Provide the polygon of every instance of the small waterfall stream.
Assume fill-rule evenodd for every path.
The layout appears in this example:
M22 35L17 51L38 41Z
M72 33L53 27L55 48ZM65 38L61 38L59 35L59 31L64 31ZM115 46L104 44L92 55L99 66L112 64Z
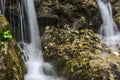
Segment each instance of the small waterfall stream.
M4 16L5 14L5 6L6 0L1 0L0 2L1 6L0 7L1 7L1 11Z
M113 21L112 12L112 8L109 0L97 0L95 1L99 4L98 5L100 12L103 24L101 26L100 30L100 34L104 36L103 37L102 41L107 43L108 45L114 49L115 49L116 44L120 44L120 34L115 22Z

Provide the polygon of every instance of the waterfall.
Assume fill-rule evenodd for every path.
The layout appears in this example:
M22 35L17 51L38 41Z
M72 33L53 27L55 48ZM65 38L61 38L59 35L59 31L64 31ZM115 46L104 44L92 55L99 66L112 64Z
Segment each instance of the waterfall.
M119 31L117 27L115 22L113 21L112 12L112 8L109 0L96 0L97 3L99 8L102 20L103 23L100 28L100 34L104 36L103 37L102 41L107 43L108 45L113 47L114 46L117 44L120 44L120 36Z
M20 37L18 44L22 53L23 53L23 58L25 65L26 69L26 73L24 77L24 80L63 80L63 79L58 77L55 72L52 66L48 63L44 62L43 57L42 49L41 48L40 37L38 25L36 16L34 4L34 0L18 0L12 1L14 0L8 0L9 4L9 14L8 19L9 17L10 24L13 28L13 33L17 32L15 30L20 29L17 31L19 33L18 38ZM5 15L5 8L6 0L1 0L0 4L1 8L0 8L2 12L3 15ZM16 14L14 13L15 12L11 9L14 8L14 4L16 4L17 10ZM17 14L17 18L15 18L15 15ZM16 20L18 21L15 21Z
M40 38L38 26L36 16L34 5L34 1L32 0L24 0L24 3L23 1L27 15L29 25L28 25L30 29L30 42L29 44L24 42L24 37L22 42L19 42L19 44L21 47L22 45L21 50L24 54L24 59L27 70L27 72L25 76L25 80L61 80L61 79L56 77L55 73L52 67L49 63L45 63L42 56L42 51L40 42ZM23 21L22 20L24 19L21 15L21 25ZM45 74L45 70L46 72L47 73L51 73L49 74ZM22 13L23 12L20 12L20 16ZM51 74L52 72L52 76L50 76ZM19 6L20 8L20 5ZM23 32L22 33L23 35Z

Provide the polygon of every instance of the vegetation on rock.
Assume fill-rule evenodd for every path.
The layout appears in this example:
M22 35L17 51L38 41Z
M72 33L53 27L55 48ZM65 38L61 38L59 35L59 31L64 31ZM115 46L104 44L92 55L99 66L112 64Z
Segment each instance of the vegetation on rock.
M10 35L10 30L8 28L9 24L6 18L2 15L0 15L0 80L23 80L24 66L20 51L19 50L19 49L16 42L13 40L11 34Z

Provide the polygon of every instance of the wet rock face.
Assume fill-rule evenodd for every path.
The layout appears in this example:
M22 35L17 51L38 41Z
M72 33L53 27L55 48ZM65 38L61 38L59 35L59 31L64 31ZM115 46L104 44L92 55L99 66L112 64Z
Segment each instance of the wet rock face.
M24 66L20 51L19 51L18 47L16 43L13 39L5 39L3 38L3 34L6 29L8 29L9 24L6 18L2 15L0 15L0 80L23 80Z
M70 26L68 25L64 25L62 29L59 29L52 27L47 26L45 29L44 36L43 34L41 38L42 40L42 46L44 54L44 57L46 61L52 61L57 68L58 71L60 75L64 76L67 80L119 80L120 78L119 76L120 72L120 57L119 52L115 52L111 50L107 47L105 43L101 43L100 40L101 40L101 36L95 33L91 30L87 29L78 29L70 28Z
M101 20L101 19L98 9L97 5L95 0L35 0L37 14L38 16L38 21L41 28L42 28L48 25L58 27L56 26L61 27L61 25L67 24L71 24L72 27L79 28L88 28L94 30L96 32L97 32L102 23ZM119 6L120 2L119 1L111 0L111 1L113 8L113 14L114 18L117 23L118 27L120 23L119 20L119 15L120 11L119 13L120 4ZM41 31L42 33L42 30Z
M42 1L35 0L36 4L36 8L38 17L38 19L40 26L44 27L48 25L57 26L62 27L58 25L71 24L72 28L74 24L75 29L76 28L85 28L89 26L89 28L92 28L94 25L94 28L98 26L99 24L99 22L96 22L96 19L100 19L97 16L98 13L97 14L97 10L98 12L96 3L94 0L88 0L90 1L84 0L40 0Z

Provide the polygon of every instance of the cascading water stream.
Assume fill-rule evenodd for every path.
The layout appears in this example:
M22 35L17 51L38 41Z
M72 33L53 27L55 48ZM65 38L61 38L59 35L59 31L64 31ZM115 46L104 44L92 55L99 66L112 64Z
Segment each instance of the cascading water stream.
M100 34L104 36L103 37L102 41L107 43L111 48L115 49L116 44L120 44L120 35L117 27L114 21L113 22L112 12L112 8L109 0L97 0L95 1L99 4L98 5L102 19L103 24L101 25L100 30Z
M24 53L25 59L24 59L27 70L27 74L25 76L25 80L62 80L60 79L55 76L46 75L44 71L46 70L48 74L50 71L50 73L55 74L53 69L51 65L47 63L46 64L43 60L41 46L40 42L40 38L38 26L36 16L34 5L34 1L32 0L24 0L24 4L27 14L29 24L30 30L30 41L32 41L28 44L27 44L23 41L18 44L23 45L23 47L21 49L22 52Z
M53 67L48 63L44 62L42 52L40 40L40 38L38 26L36 16L34 5L34 0L19 0L11 1L13 0L8 0L9 4L9 17L8 15L10 22L10 23L13 28L14 33L16 29L16 22L17 22L17 25L19 30L20 36L19 34L20 39L18 44L19 44L20 49L23 54L23 57L25 65L27 70L25 71L27 71L24 77L24 80L63 80L62 78L58 78L54 70L53 71ZM5 12L5 8L6 0L1 0L0 4L1 6L2 13L4 16ZM14 8L14 4L16 4L18 12L18 13L14 14L13 8ZM14 15L18 14L17 15L19 16L16 19L15 16ZM14 20L18 20L16 21Z
M1 0L0 5L1 3L1 6L2 14L5 15L5 6L6 0Z
M19 13L20 17L19 15L20 22L21 34L21 40L24 41L24 35L23 26L25 26L23 22L24 18L23 20L24 16L23 11L23 5L20 5L20 2L18 0L18 6L20 10Z

